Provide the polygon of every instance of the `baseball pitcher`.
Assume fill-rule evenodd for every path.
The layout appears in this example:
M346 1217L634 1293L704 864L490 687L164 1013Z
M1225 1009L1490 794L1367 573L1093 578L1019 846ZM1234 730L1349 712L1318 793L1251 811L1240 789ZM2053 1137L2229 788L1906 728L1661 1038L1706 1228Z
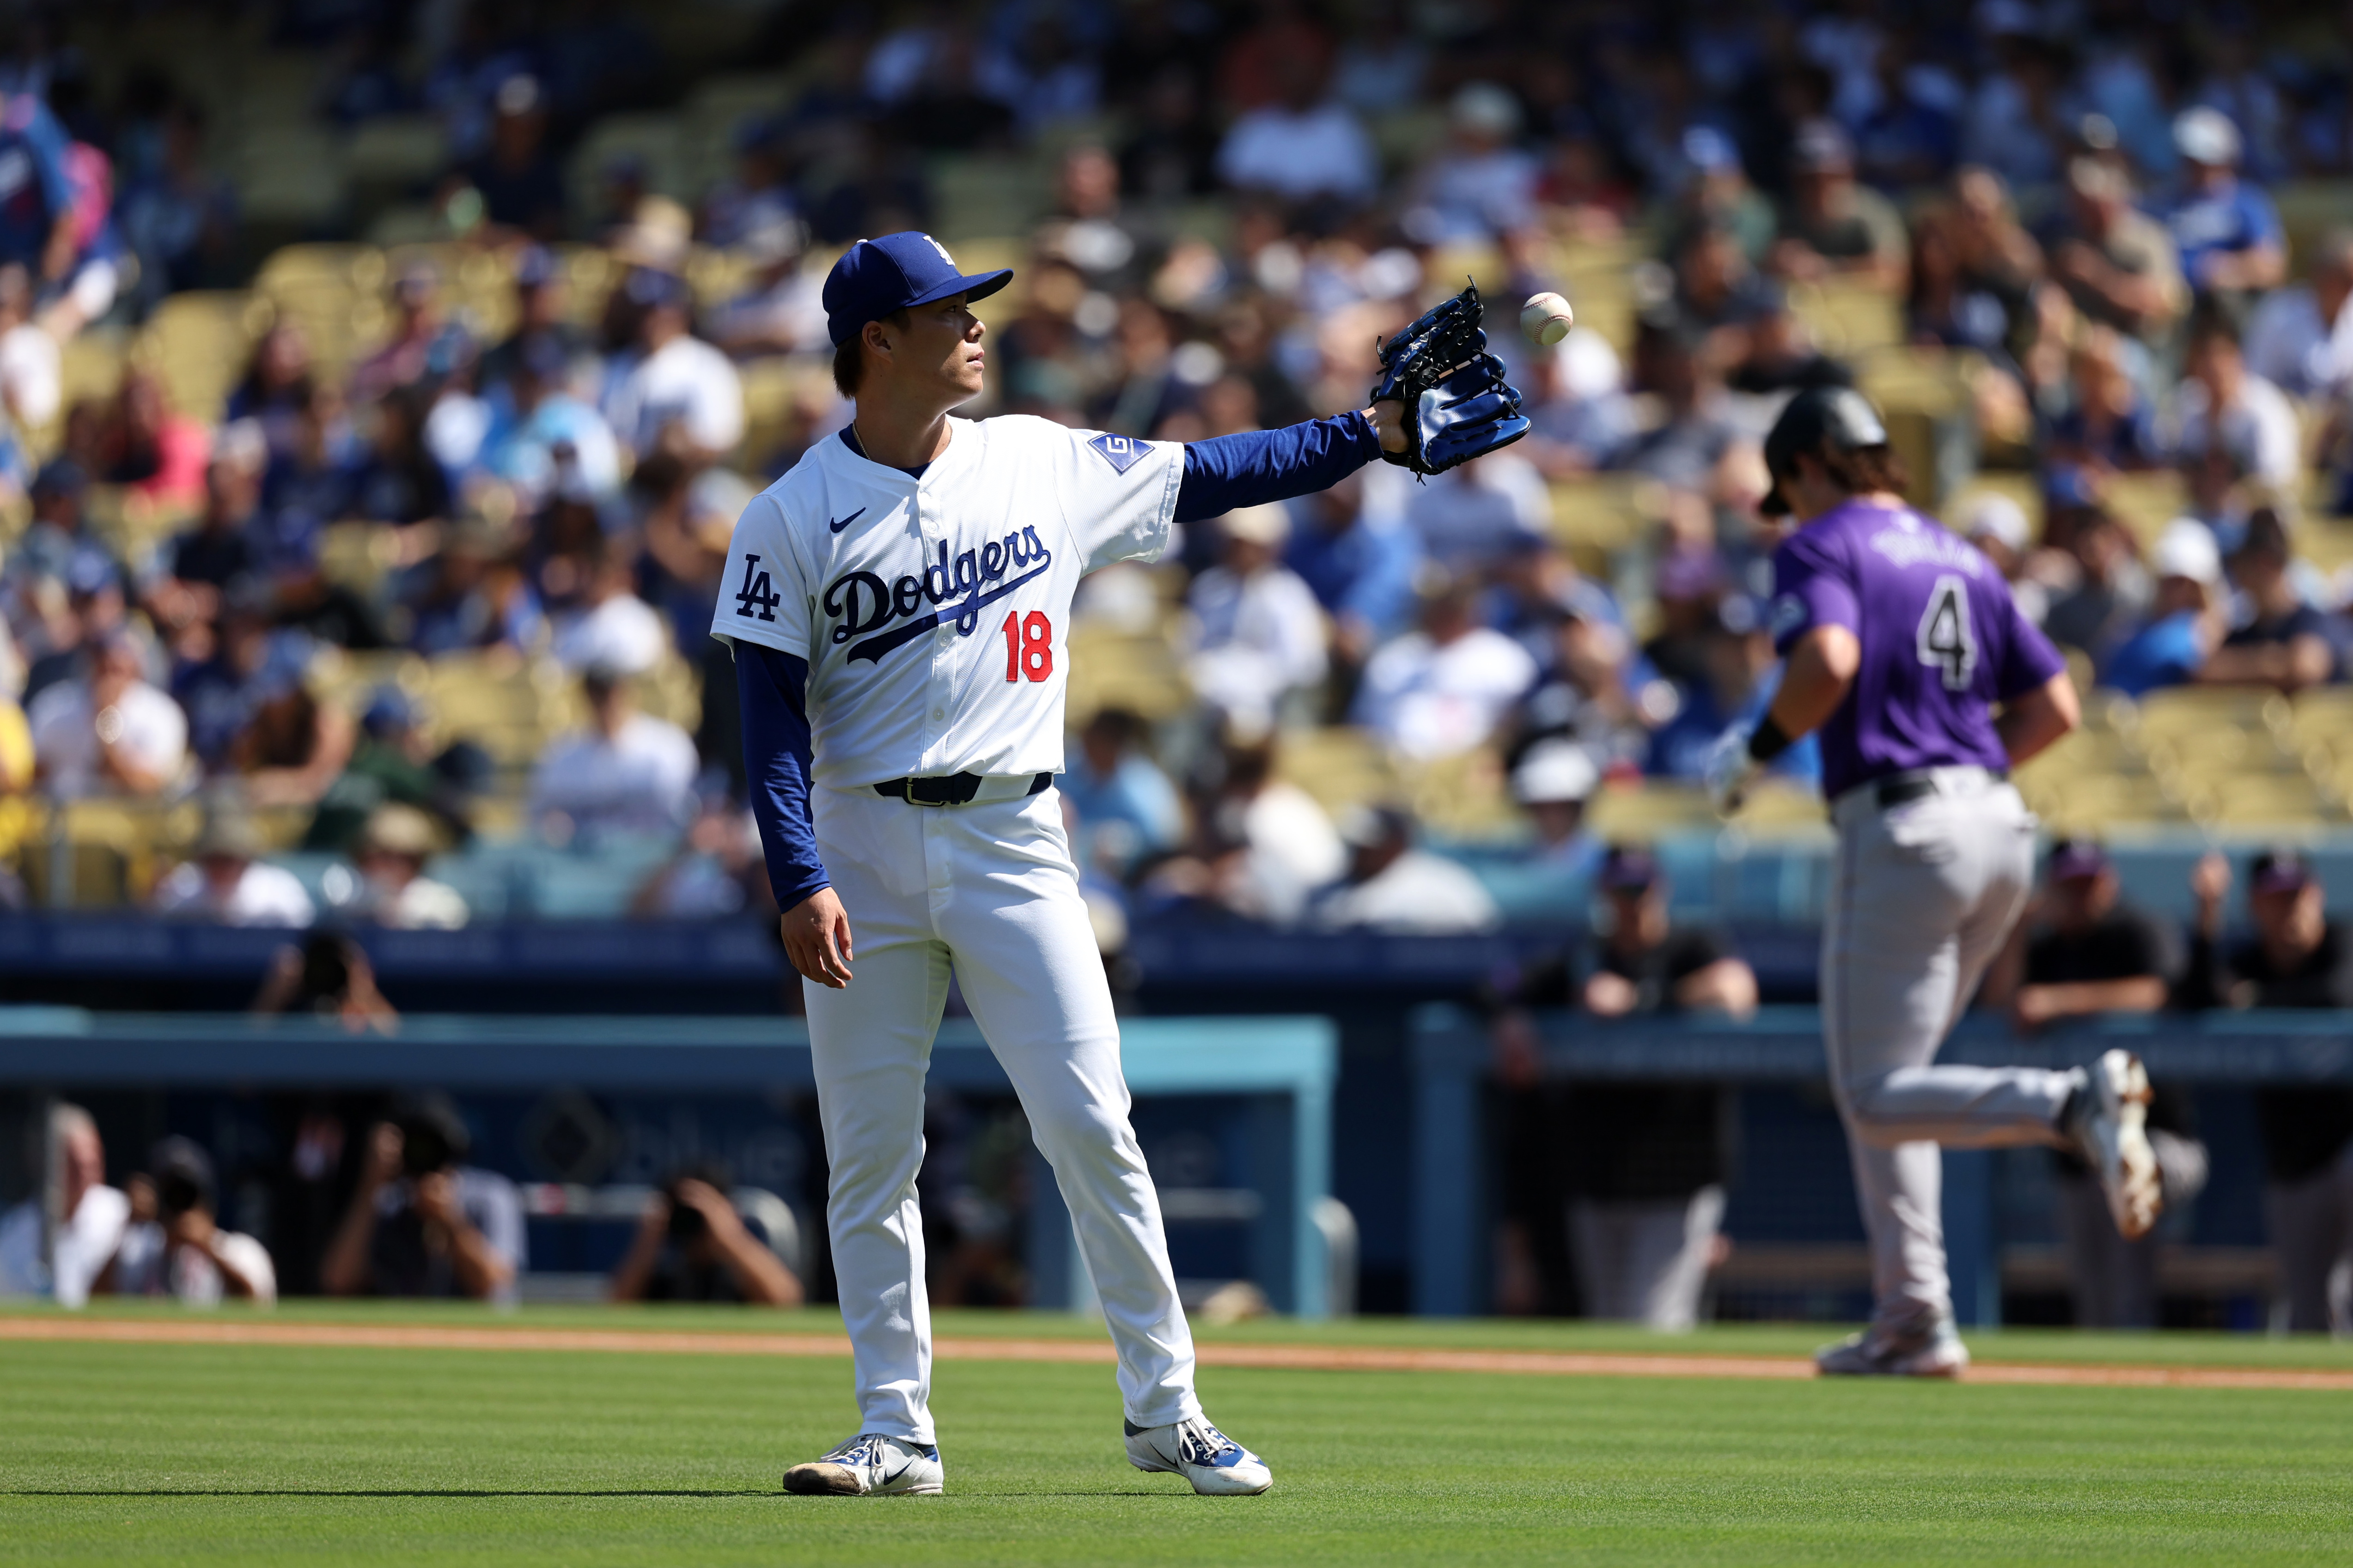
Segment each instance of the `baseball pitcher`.
M1822 1373L1954 1376L1968 1359L1954 1330L1941 1229L1939 1148L2048 1143L2079 1150L2098 1173L2120 1233L2137 1237L2154 1224L2160 1200L2157 1166L2143 1128L2148 1082L2136 1057L2111 1049L2088 1072L1932 1065L2030 893L2037 825L2008 773L2077 725L2078 703L2059 653L2015 605L2001 574L1972 546L1906 505L1883 426L1867 398L1843 388L1806 391L1791 401L1767 436L1765 455L1773 487L1762 510L1799 524L1776 552L1772 626L1786 668L1774 703L1751 732L1728 735L1711 758L1710 784L1720 809L1735 811L1757 771L1799 737L1819 731L1837 845L1820 968L1821 1005L1831 1082L1846 1127L1873 1258L1875 1311L1869 1329L1817 1356Z
M1446 303L1390 342L1372 408L1285 428L1182 445L1069 428L1038 417L951 418L984 385L984 329L969 306L1007 284L1009 270L966 276L930 236L902 232L852 245L823 287L839 384L857 416L748 506L736 528L712 628L736 657L748 770L786 947L804 985L829 1173L828 1229L855 1361L859 1436L784 1478L790 1491L862 1495L941 1492L944 1479L930 1407L931 1342L918 1196L925 1067L952 974L1015 1088L1062 1194L1116 1348L1129 1460L1142 1470L1179 1474L1199 1493L1262 1493L1273 1483L1269 1466L1209 1424L1195 1394L1193 1348L1172 1275L1155 1188L1129 1121L1116 1019L1052 787L1062 756L1070 609L1081 576L1109 563L1160 556L1173 523L1320 490L1377 456L1431 473L1517 438L1528 426L1479 333L1476 293Z

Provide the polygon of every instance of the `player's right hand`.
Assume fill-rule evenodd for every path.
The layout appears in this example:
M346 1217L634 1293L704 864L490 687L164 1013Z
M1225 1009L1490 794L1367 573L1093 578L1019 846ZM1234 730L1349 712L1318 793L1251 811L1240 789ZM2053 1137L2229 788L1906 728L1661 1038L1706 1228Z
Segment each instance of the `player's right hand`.
M837 990L845 987L850 981L851 934L847 913L837 894L830 887L820 889L781 917L780 931L786 952L797 972L809 980Z
M1711 803L1719 816L1728 818L1740 810L1749 788L1760 770L1749 754L1748 746L1753 726L1736 723L1711 746L1704 759L1704 779Z

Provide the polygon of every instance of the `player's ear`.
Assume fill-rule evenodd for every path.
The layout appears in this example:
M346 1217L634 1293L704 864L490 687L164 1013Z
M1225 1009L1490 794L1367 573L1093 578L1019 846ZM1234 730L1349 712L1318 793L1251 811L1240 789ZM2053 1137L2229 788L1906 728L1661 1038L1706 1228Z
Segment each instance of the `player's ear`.
M861 330L861 335L867 345L881 353L887 355L892 352L892 345L885 333L885 322L879 321L866 322Z

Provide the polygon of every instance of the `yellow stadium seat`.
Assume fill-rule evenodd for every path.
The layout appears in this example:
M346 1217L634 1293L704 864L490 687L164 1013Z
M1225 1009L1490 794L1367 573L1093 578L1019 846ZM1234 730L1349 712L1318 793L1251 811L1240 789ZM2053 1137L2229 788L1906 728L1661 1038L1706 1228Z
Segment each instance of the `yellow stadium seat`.
M1589 831L1606 842L1650 844L1671 835L1716 828L1719 823L1702 789L1647 782L1638 785L1612 784L1597 793L1589 805L1587 821Z
M210 422L218 420L228 392L244 371L253 342L268 324L270 312L268 301L240 290L191 290L167 296L157 307L133 347L133 357L160 374L168 401L184 414Z
M1275 766L1277 776L1309 794L1330 814L1398 796L1402 792L1398 772L1371 733L1351 726L1333 726L1283 731L1279 738Z
M435 179L448 165L448 136L439 116L423 113L382 116L364 121L351 133L345 163L353 181L385 186L414 185Z

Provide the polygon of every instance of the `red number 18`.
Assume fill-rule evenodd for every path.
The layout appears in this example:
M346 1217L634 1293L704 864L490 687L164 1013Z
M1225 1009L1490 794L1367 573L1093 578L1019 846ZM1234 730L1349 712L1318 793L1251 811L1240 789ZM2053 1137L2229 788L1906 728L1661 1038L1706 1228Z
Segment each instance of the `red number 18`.
M1009 612L1002 627L1008 646L1007 682L1010 683L1025 677L1033 683L1045 681L1053 672L1050 620L1041 612L1032 611L1026 616Z

